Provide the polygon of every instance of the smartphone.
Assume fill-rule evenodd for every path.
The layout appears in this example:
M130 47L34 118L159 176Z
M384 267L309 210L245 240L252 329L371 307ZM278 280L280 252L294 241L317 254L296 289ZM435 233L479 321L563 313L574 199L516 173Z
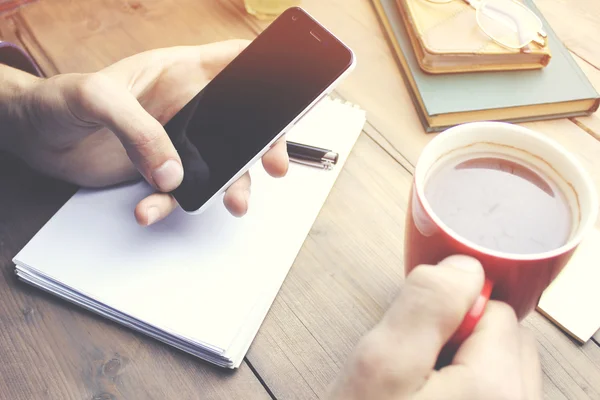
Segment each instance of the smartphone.
M355 67L355 56L350 49L300 7L293 7L286 10L275 20L165 125L165 129L180 155L184 171L184 177L181 185L171 193L182 209L188 213L195 214L202 212L234 182L238 179L287 131L324 96L330 92Z

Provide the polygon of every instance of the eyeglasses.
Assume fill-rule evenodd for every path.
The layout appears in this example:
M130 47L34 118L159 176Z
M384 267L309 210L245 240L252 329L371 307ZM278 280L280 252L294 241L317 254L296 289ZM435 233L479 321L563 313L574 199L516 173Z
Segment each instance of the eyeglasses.
M514 0L460 0L468 4L476 10L476 20L481 30L494 41L503 46L512 49L521 49L527 52L527 47L531 42L543 48L547 42L547 35L543 29L542 23L539 17L531 10L519 2ZM431 3L435 3L439 4L452 2L455 0L425 0Z

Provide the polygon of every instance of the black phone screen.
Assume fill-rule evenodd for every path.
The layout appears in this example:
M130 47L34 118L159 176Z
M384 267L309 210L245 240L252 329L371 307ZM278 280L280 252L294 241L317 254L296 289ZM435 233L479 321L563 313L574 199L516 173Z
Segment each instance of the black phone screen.
M283 13L178 113L164 126L182 160L184 172L183 182L172 194L185 211L196 211L226 184L345 71L352 63L352 52L299 8L291 8Z

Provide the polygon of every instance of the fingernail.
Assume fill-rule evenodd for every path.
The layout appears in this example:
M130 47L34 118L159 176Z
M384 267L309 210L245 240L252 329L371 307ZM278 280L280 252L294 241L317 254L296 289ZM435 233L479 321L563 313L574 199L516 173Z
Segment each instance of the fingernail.
M152 206L147 209L147 225L150 225L156 222L160 217L160 212L158 208L154 206Z
M466 272L475 273L479 273L482 268L481 263L476 259L472 257L463 255L455 255L448 257L440 262L439 265L443 265L450 266L454 268L462 270Z
M183 169L180 163L174 160L168 160L159 167L153 171L152 176L153 181L160 190L164 192L169 192L173 190L178 187L181 182L183 178Z

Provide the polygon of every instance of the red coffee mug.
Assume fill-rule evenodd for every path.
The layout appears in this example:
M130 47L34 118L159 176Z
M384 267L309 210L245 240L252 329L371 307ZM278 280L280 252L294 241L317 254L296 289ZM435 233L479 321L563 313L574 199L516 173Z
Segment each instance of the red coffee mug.
M519 320L525 318L536 306L542 293L562 270L585 235L594 227L598 214L598 199L591 179L576 158L555 142L543 135L520 126L497 122L474 122L453 127L440 134L425 147L416 166L407 215L405 237L405 275L420 264L434 265L450 255L461 254L472 256L480 261L485 271L486 282L481 294L449 343L459 345L471 333L484 312L488 298L505 302L513 308ZM509 254L486 248L466 239L450 229L433 211L425 196L425 183L432 168L450 157L475 155L483 153L508 156L527 162L543 172L561 188L571 209L573 225L567 244L553 250L535 254Z

